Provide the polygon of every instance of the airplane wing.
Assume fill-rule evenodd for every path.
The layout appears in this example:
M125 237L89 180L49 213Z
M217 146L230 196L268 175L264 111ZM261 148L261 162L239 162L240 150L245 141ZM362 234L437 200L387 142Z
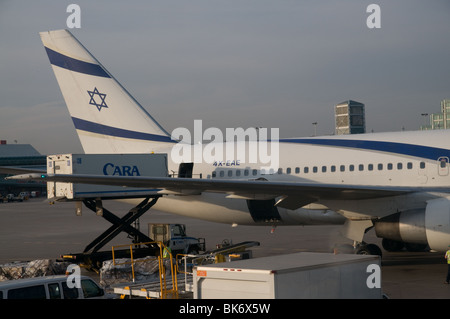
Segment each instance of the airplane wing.
M19 174L34 173L38 173L38 174L42 173L46 173L46 171L41 169L24 168L18 167L12 167L14 166L9 167L1 166L0 169L0 174L10 174L14 175Z
M404 187L390 187L309 183L287 182L260 180L237 180L155 177L146 177L140 176L136 177L74 174L53 174L30 172L29 173L7 177L7 179L22 180L37 180L51 182L64 182L88 184L108 185L128 187L151 187L161 189L161 194L198 194L202 192L226 193L230 198L263 199L280 198L277 205L289 209L295 209L320 200L344 200L367 199L400 195L412 192L423 191L423 189Z

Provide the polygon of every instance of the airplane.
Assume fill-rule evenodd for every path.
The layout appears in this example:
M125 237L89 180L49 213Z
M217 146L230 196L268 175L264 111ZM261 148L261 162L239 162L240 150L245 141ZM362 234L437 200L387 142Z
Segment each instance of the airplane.
M126 186L133 187L154 187L160 190L161 196L153 207L158 210L205 220L236 225L293 225L342 224L342 235L354 241L355 253L382 254L379 247L364 241L364 234L374 227L377 236L383 239L383 247L388 250L398 250L405 246L411 249L428 249L446 252L450 243L450 130L431 131L393 132L299 138L282 138L277 141L279 160L278 168L269 170L261 169L262 163L245 163L239 158L218 158L213 162L175 162L169 157L168 169L175 174L165 177L46 174L40 172L15 170L10 172L18 175L7 178ZM84 46L66 29L39 33L83 148L85 154L104 153L170 153L178 143L126 90ZM200 146L203 150L214 141ZM244 141L246 147L250 147L251 141ZM190 145L193 149L199 145Z

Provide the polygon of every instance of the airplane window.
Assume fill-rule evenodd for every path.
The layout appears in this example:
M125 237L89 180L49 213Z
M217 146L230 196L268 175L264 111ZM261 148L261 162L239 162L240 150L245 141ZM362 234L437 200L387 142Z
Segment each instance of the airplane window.
M282 174L283 170L284 169L280 168L278 170L278 174Z
M304 173L308 173L309 171L309 167L305 167L304 169Z
M378 166L378 170L383 170L383 164L379 163Z
M326 166L322 166L322 171L324 174L327 170L327 167Z
M412 162L408 162L407 165L407 169L412 169L413 167L413 163Z
M425 162L420 162L420 168L423 169L425 168Z
M359 171L363 171L364 169L364 165L363 164L359 164Z
M371 171L373 171L373 164L369 164L368 166L368 170Z
M249 175L249 171L247 170L248 169L244 170L244 175L247 176Z
M214 170L212 173L212 177L215 178L216 177L216 173Z
M298 174L300 173L300 168L298 167L295 168L295 173Z
M241 175L241 171L240 170L236 170L236 176L240 176Z
M392 163L388 163L387 165L387 169L390 170L394 169L393 168L393 164Z
M314 166L313 169L313 173L317 173L318 171L318 170L317 166Z
M231 177L232 177L232 175L233 171L231 170L228 171L228 176Z
M345 172L345 165L341 165L340 167L340 171L343 172Z
M331 172L336 172L336 167L337 166L333 165L331 167Z
M219 175L221 176L219 177L224 177L224 171L220 171Z
M253 168L252 173L254 176L257 175L257 171L258 170L254 169Z
M402 163L398 163L397 165L397 169L400 170L403 168L403 167Z
M354 171L354 165L350 165L349 168L350 171Z
M287 168L286 172L287 174L291 174L291 168L289 168L291 167Z

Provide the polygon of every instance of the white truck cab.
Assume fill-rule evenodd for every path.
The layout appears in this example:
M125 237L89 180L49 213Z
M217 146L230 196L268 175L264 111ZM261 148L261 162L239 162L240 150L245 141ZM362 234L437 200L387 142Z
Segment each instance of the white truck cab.
M81 288L69 288L67 282L67 276L63 275L57 275L14 280L0 282L0 299L97 299L104 298L105 294L104 290L100 287L90 278L86 276L81 276L80 280L81 284Z
M149 237L156 241L163 242L172 252L174 256L178 253L186 254L190 253L193 254L197 254L201 251L205 251L205 238L198 238L190 237L186 235L186 229L185 225L181 224L148 224L149 233Z

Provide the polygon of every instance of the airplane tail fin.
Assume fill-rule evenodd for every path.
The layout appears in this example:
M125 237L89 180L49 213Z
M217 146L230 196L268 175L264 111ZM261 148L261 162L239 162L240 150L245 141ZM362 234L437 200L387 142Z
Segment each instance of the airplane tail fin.
M89 52L68 30L58 30L54 31L41 32L40 36L43 43L70 114L85 153L144 153L153 151L174 142L169 135L156 121L96 59Z

